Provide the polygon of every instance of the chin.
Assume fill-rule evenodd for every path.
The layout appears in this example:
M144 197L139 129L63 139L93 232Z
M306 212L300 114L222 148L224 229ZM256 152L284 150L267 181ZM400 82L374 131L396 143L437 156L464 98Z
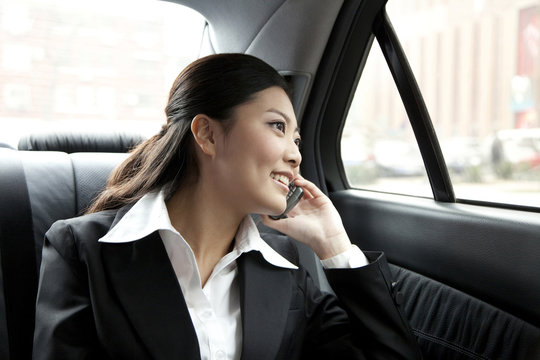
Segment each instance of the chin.
M284 209L279 211L266 209L266 211L259 212L259 214L262 214L270 216L277 216L281 214L282 214L285 209L286 208L282 208Z
M285 211L286 207L286 202L285 204L281 204L278 206L274 205L276 206L267 207L264 209L265 210L258 213L263 214L271 216L277 216L281 214Z
M258 203L256 207L258 211L255 211L254 213L267 215L271 216L275 216L279 215L285 211L287 205L285 196L277 196L275 195L271 196L267 193L257 196Z

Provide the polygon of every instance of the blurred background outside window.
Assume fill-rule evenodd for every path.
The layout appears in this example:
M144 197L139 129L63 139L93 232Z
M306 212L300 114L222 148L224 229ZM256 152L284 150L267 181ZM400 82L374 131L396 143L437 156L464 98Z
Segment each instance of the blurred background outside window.
M457 198L540 207L540 1L490 0L392 0L388 2L387 11L404 49L422 92L443 151ZM342 153L349 183L354 187L388 192L432 197L425 171L415 171L422 162L405 111L378 45L374 43L349 112L342 139Z
M150 0L65 1L59 0L0 0L0 141L16 148L19 137L24 134L46 131L92 131L97 132L116 131L140 133L147 136L157 132L165 121L164 109L170 88L178 73L189 63L198 57L205 22L201 15L188 8L164 1Z

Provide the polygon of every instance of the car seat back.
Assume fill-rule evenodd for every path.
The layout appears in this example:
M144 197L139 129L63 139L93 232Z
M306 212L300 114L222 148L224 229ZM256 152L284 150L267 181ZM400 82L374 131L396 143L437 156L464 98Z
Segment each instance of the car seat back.
M69 218L82 214L91 201L104 186L110 173L128 154L122 153L79 153L14 151L10 149L0 148L0 359L31 359L34 322L34 312L42 245L45 232L56 220Z

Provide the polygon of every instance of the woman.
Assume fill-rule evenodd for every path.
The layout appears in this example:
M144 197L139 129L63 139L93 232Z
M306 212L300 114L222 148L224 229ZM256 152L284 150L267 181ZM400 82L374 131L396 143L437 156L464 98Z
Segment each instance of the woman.
M166 109L167 121L161 132L139 146L113 174L106 188L85 216L55 223L46 235L37 305L34 359L419 359L415 341L392 298L389 274L383 255L377 254L365 255L350 242L337 212L327 197L313 184L297 174L301 158L299 150L300 135L284 79L266 63L251 56L238 54L222 54L199 59L187 67L173 84ZM260 214L263 223L311 247L322 260L337 297L320 291L302 268L297 268L297 253L293 242L284 236L270 235L262 239L251 217L253 213ZM269 215L278 215L285 209L288 184L293 181L305 190L304 197L285 219L271 220Z

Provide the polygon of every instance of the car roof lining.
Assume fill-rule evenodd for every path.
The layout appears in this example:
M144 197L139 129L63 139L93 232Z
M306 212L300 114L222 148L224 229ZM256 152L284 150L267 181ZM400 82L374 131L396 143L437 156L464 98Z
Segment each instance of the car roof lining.
M294 81L292 84L296 98L293 102L299 123L300 123L310 89L335 21L343 3L343 0L328 2L324 0L268 0L264 1L242 0L213 2L204 0L166 0L189 7L198 12L205 18L209 25L201 55L207 55L213 52L220 53L237 52L250 54L263 59L283 74L290 76L302 77L304 81Z

